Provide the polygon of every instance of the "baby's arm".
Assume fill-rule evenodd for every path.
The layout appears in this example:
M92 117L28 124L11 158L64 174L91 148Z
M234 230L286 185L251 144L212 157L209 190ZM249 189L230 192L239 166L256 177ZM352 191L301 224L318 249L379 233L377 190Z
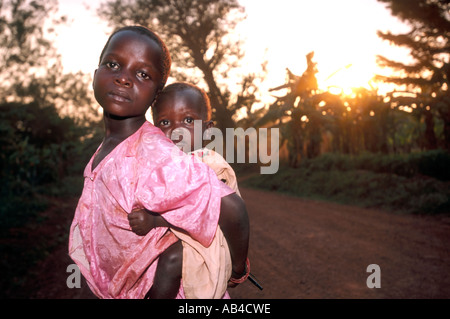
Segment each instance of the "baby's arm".
M152 229L158 227L171 227L168 222L163 219L159 214L146 210L137 210L131 212L128 216L129 223L131 228L133 232L140 236L144 236Z
M242 198L235 193L221 198L221 208L219 220L219 224L228 244L232 261L233 278L239 278L246 272L245 265L248 253L249 235L249 222L246 207ZM183 232L166 221L159 214L151 212L147 210L134 211L128 215L128 217L132 230L138 235L144 236L152 229L156 227L171 227Z

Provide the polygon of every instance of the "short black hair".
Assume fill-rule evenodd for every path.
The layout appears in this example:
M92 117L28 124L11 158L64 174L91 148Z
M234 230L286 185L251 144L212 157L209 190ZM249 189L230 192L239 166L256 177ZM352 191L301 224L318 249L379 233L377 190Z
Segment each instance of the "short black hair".
M212 112L211 107L210 100L207 94L204 90L197 86L193 84L185 82L176 82L166 86L159 94L152 108L152 112L154 113L160 99L165 96L173 93L191 90L196 92L200 95L203 102L202 105L203 110L206 114L206 119L207 121L211 120Z
M168 49L163 40L154 32L148 28L143 26L135 25L130 26L126 26L115 30L109 37L106 43L101 52L99 60L99 64L100 64L104 54L113 36L118 33L122 31L132 31L142 35L148 36L149 38L157 43L161 49L162 53L161 60L161 65L159 66L159 70L162 74L162 78L160 88L161 89L163 88L168 79L171 67L171 57Z

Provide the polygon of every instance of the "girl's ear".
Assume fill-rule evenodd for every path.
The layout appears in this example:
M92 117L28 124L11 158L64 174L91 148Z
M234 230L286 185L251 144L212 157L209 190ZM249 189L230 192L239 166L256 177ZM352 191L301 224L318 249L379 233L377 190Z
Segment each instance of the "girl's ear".
M95 69L93 77L92 86L93 88L94 86L94 85L96 73L98 69Z
M214 127L214 123L211 119L210 121L206 121L205 124L205 128L207 129L212 128Z
M153 107L154 104L157 99L162 91L161 87L160 89L157 90L154 97L153 101L151 103L150 107Z

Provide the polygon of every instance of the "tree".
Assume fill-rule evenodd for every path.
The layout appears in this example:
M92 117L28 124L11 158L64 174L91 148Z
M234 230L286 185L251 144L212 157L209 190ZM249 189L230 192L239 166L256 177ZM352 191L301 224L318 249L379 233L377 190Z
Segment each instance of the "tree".
M82 150L85 145L90 145L85 136L93 135L97 126L90 125L96 120L86 75L80 74L63 74L61 60L52 41L53 28L60 22L64 22L65 18L55 18L54 13L57 7L57 1L39 0L14 0L0 1L0 73L1 79L0 92L0 176L3 184L0 194L0 200L6 204L0 209L1 219L8 215L8 210L22 210L15 204L25 200L33 202L33 195L43 190L43 185L60 182L62 178L78 169L77 175L82 173L81 163L86 163ZM76 113L71 111L70 106L77 107ZM47 22L52 26L47 28Z
M93 108L93 96L89 90L90 82L90 77L82 73L70 74L64 74L62 69L61 58L53 44L56 26L65 22L67 18L56 16L57 6L57 0L9 0L0 2L0 41L2 45L0 49L0 75L2 79L0 86L0 103L13 103L25 104L37 102L40 106L45 107L52 105L58 108L61 113L75 117L78 122L85 124L98 120L97 112Z
M352 96L342 95L336 95L329 92L319 90L316 77L317 69L317 63L313 61L314 51L306 55L307 68L301 76L297 76L287 69L286 83L270 90L272 91L287 90L286 94L277 98L262 117L258 120L257 125L273 125L279 127L288 151L290 166L296 167L303 158L314 158L325 152L339 152L347 154L358 154L363 151L388 153L389 139L392 134L390 127L393 114L381 96L375 91L362 88L354 88Z
M449 90L450 68L450 4L448 0L377 0L387 4L393 15L406 22L411 26L411 30L403 34L393 34L389 32L378 32L379 37L389 41L395 45L408 48L413 61L409 64L391 60L382 56L378 56L379 65L391 68L397 73L392 77L378 77L385 81L406 86L405 94L394 96L391 101L398 106L403 106L407 105L425 126L422 141L423 148L432 149L439 147L439 139L436 135L436 121L441 121L444 127L442 143L445 149L450 150L450 99Z
M268 109L266 113L255 124L261 126L269 124L279 126L283 140L286 141L289 154L289 165L293 167L297 166L301 158L305 156L309 158L314 157L319 155L322 140L321 135L321 129L323 122L322 115L318 109L318 104L321 100L317 98L318 83L316 78L317 68L317 63L313 61L314 51L306 55L307 68L301 76L297 76L287 69L286 83L277 87L271 89L270 91L276 91L287 89L287 93L283 96L279 97Z
M56 51L52 46L51 41L47 40L45 34L44 23L51 12L55 11L57 2L55 1L39 1L11 0L0 3L0 40L2 44L0 51L1 62L0 63L0 74L6 78L0 83L1 97L3 101L13 99L17 101L29 95L35 88L39 73L43 74L45 70L59 67Z
M115 27L131 24L138 24L146 26L157 31L169 47L173 61L172 75L178 80L184 80L188 79L193 82L198 82L198 70L202 75L203 79L206 84L213 110L213 116L217 123L218 128L223 129L235 126L233 117L242 106L241 102L255 99L253 90L249 90L248 86L253 84L243 77L241 84L241 92L234 98L226 83L228 72L237 66L243 55L240 44L240 40L232 37L231 33L239 22L244 19L244 9L236 0L110 0L104 3L98 11L99 15Z
M366 151L374 153L388 153L388 140L392 130L392 117L394 110L390 110L390 107L383 101L383 97L379 95L377 91L359 87L361 88L354 88L351 96L342 96L343 106L345 107L343 111L347 119L348 133L345 140L352 154L357 154L362 151Z

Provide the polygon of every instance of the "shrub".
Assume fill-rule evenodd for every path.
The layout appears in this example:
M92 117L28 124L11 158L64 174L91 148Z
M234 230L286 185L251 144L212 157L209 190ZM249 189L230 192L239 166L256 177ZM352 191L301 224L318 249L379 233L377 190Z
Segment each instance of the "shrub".
M34 211L43 209L42 200L39 194L48 193L53 188L62 193L61 182L69 173L73 173L72 168L76 163L85 162L82 139L87 133L87 129L76 124L74 119L60 116L54 106L43 106L36 102L27 104L7 103L0 105L0 144L1 148L0 175L2 183L0 198L2 205L0 212L1 228L7 228L9 224L15 227L26 221L26 216L32 216ZM76 173L82 175L82 169Z
M367 207L376 207L398 212L419 213L436 213L449 212L450 202L450 186L447 175L449 154L442 151L429 152L399 155L364 154L357 156L353 156L338 154L325 154L317 158L303 161L298 168L281 167L277 174L271 175L259 175L245 181L243 185L270 190L275 190L299 196Z

